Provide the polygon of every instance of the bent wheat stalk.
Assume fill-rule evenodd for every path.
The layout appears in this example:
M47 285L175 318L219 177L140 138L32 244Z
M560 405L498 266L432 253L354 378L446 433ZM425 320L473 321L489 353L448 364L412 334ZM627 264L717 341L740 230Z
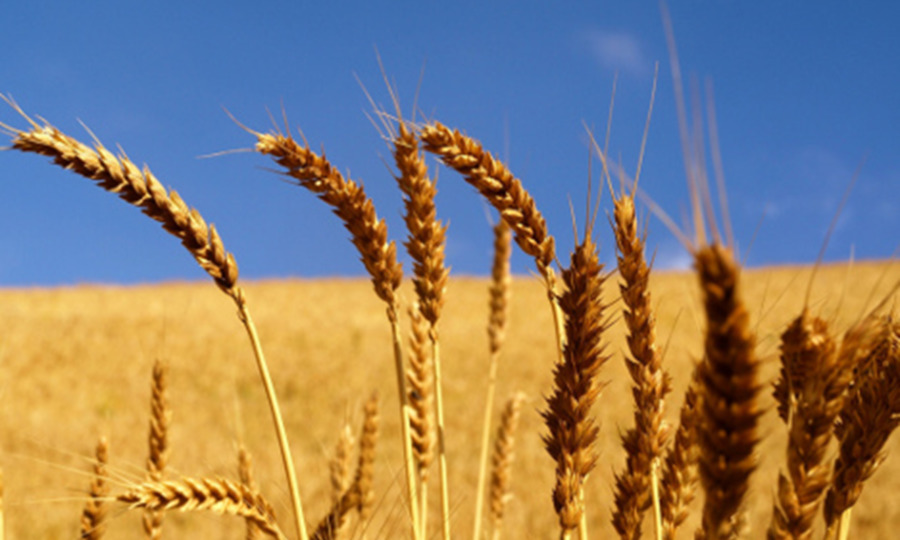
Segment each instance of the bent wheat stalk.
M242 288L237 285L238 268L233 256L225 250L224 245L214 226L207 225L198 211L189 207L174 190L167 191L148 168L140 169L123 153L116 157L98 142L92 148L65 134L49 123L40 125L32 120L10 98L2 98L31 124L31 130L25 132L0 123L0 127L14 137L12 148L23 152L34 153L51 157L55 164L95 181L99 187L142 209L144 214L160 223L166 231L181 239L182 244L216 283L237 305L239 318L245 327L253 349L258 371L265 390L276 431L284 469L287 477L293 506L297 535L302 540L308 540L294 467L278 401L258 335Z

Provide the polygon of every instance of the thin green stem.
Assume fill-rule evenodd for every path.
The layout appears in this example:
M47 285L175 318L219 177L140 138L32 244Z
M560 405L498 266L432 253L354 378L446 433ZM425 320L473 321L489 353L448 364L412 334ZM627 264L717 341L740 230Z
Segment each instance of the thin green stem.
M300 497L299 488L290 449L275 390L262 349L257 331L249 312L246 301L238 296L234 296L235 301L239 309L239 316L248 334L254 353L260 376L265 390L276 431L283 464L289 487L295 521L296 532L299 540L308 540L308 535Z

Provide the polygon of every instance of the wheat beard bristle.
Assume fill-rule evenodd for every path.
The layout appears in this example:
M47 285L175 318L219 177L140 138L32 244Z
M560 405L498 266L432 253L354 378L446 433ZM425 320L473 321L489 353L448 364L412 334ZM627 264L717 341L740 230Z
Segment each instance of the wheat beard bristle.
M671 378L662 368L660 355L656 348L655 324L650 303L649 282L650 270L644 258L644 241L637 233L637 222L633 199L627 195L614 200L615 231L618 251L617 260L621 277L620 292L625 306L624 317L628 330L627 341L632 358L625 361L634 384L632 391L635 403L634 416L635 426L624 435L623 442L627 456L626 471L616 475L615 499L616 505L613 514L613 525L623 538L641 538L641 521L644 510L651 501L651 484L652 468L657 465L668 440L668 427L663 423L665 395L671 390Z
M335 214L342 220L361 256L361 260L372 278L376 294L390 306L396 306L395 292L402 279L402 268L396 260L396 248L394 242L387 242L387 228L384 220L379 220L372 202L365 193L362 186L351 180L345 179L324 156L319 156L308 148L300 145L292 138L277 134L261 134L257 135L256 150L262 154L271 156L293 178L302 186L317 194L321 200L333 207Z
M144 482L115 497L117 501L128 504L133 508L162 511L167 510L194 511L206 510L221 514L240 516L254 521L262 531L280 540L286 539L276 523L273 509L261 495L245 486L225 479L209 478L184 478L159 482Z
M743 500L749 486L749 478L756 466L754 449L759 439L756 428L761 412L757 402L760 386L758 382L758 360L754 353L754 337L750 328L748 311L739 295L739 269L730 250L718 244L701 247L695 254L695 265L699 276L707 324L704 345L704 359L700 366L700 390L702 395L698 428L698 439L700 451L699 472L706 496L703 508L701 535L713 540L734 538L740 535L745 524L742 514Z
M91 540L100 540L105 533L106 527L105 521L107 510L105 502L110 490L107 469L109 447L107 437L101 437L95 451L95 462L93 468L93 475L89 491L89 498L84 507L81 518L81 533L79 538Z
M175 191L167 191L146 167L142 171L123 153L117 157L97 142L93 150L49 124L40 126L31 121L33 127L30 132L16 131L12 148L25 152L35 153L51 157L56 164L97 182L98 186L141 208L146 215L161 223L164 229L180 239L185 247L222 290L240 302L243 293L237 286L238 268L233 256L227 252L214 226L207 225L198 211L188 207Z
M840 414L836 430L840 445L839 455L834 464L832 483L825 500L825 521L830 530L842 515L854 505L861 494L865 481L873 474L884 458L883 448L892 432L900 423L900 325L886 317L876 322L874 335L869 338L853 339L852 347L865 351L857 367L857 377Z
M600 368L608 359L600 338L608 323L604 319L605 306L601 300L602 283L605 279L595 246L589 238L575 248L570 265L562 274L566 289L559 300L565 319L566 343L562 363L554 367L554 392L547 400L547 409L541 413L550 432L542 438L547 451L556 462L556 485L553 492L553 502L563 531L570 531L579 526L584 510L582 491L584 479L594 467L598 458L594 446L599 430L589 413L602 387L597 378Z

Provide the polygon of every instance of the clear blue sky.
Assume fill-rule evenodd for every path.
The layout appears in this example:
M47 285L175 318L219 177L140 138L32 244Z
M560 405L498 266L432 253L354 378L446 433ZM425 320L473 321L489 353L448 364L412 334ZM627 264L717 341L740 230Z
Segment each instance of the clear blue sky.
M0 16L0 91L11 94L28 113L44 117L71 134L87 140L80 119L109 147L119 145L217 225L245 278L362 274L362 266L339 221L310 193L281 181L265 158L247 152L200 160L197 156L251 146L254 141L225 115L223 107L252 128L269 129L268 107L277 114L283 103L292 126L302 128L313 147L323 147L336 166L363 181L395 240L403 239L400 196L385 163L389 152L365 115L370 109L354 73L382 104L389 104L374 52L376 46L408 112L424 65L419 105L427 115L463 129L509 161L543 210L564 259L572 244L569 198L582 218L589 163L583 121L603 132L614 72L620 73L610 150L633 172L650 93L654 61L660 61L660 82L641 185L669 214L679 217L688 203L664 33L657 2L339 2L269 1L265 2L6 2ZM670 5L684 73L713 78L722 151L736 237L744 252L763 221L747 257L750 265L813 261L824 232L858 163L867 156L859 181L828 249L827 260L890 257L900 242L900 10L894 2L761 2L693 0ZM133 208L41 156L0 152L0 286L43 285L89 282L122 283L204 278L178 242ZM438 215L449 222L448 262L458 274L486 274L490 263L490 237L483 201L454 172L440 170ZM684 265L686 255L660 221L650 218L650 243L662 268ZM613 256L605 217L597 225L605 261ZM24 128L24 121L0 105L0 120ZM530 261L516 254L514 271L528 273Z

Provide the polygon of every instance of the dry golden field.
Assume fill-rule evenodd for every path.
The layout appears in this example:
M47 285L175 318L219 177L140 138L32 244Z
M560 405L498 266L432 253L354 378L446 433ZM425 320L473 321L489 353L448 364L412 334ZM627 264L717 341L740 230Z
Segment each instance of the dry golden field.
M246 337L232 302L208 282L127 287L85 286L66 288L0 291L0 413L0 464L3 474L6 538L76 538L97 437L107 435L114 491L143 478L147 449L151 369L155 358L170 364L170 475L236 477L237 445L242 440L251 452L260 489L274 505L283 529L290 531L290 506L269 414ZM391 338L382 303L367 280L346 280L249 282L245 285L283 408L308 521L315 522L331 507L328 461L345 420L358 430L362 404L372 390L380 391L382 431L376 458L376 507L367 538L408 537ZM519 426L505 538L554 538L559 533L550 498L555 468L540 442L545 428L538 413L551 389L555 344L544 288L536 278L520 277L513 281L508 332L499 366L498 407L517 389L527 394ZM441 328L452 527L456 537L470 537L487 366L487 280L455 276L449 282ZM784 465L785 431L774 410L770 386L776 375L778 338L787 323L801 311L810 268L764 268L744 271L742 289L758 334L757 352L763 360L765 414L761 424L760 466L753 477L748 505L752 538L762 537L771 517L777 470ZM594 409L601 425L599 464L587 481L585 499L594 538L611 537L612 474L625 464L619 435L632 425L631 383L624 368L621 302L615 301L608 345L612 358L600 375L608 384ZM675 380L666 415L675 424L683 390L701 353L703 318L696 276L688 273L655 273L650 280L665 365ZM887 293L900 277L897 265L863 262L822 267L815 282L810 307L841 333ZM886 462L867 483L853 514L853 538L893 538L900 525L900 507L895 496L900 488L900 442L893 438ZM185 538L244 538L240 519L209 513L166 513L165 536ZM140 537L140 514L118 505L109 513L109 538ZM604 288L608 301L619 299L614 275ZM697 520L697 500L691 521L680 532L690 538ZM405 301L414 296L406 283L400 290Z

